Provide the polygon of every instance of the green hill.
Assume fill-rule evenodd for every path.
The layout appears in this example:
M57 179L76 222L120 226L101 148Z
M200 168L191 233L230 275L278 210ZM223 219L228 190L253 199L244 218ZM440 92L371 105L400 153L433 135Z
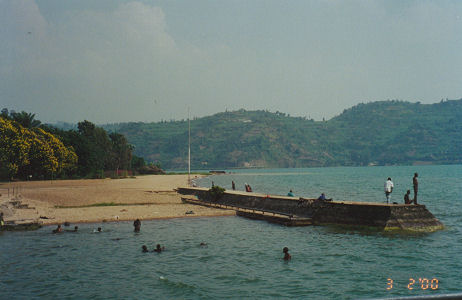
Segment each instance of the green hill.
M346 110L342 114L327 121L316 121L298 117L293 117L277 112L243 110L219 113L211 116L191 120L191 165L192 169L209 168L261 167L350 166L376 164L380 165L393 164L430 163L450 164L462 162L462 99L430 104L411 103L402 101L385 101L360 104ZM135 154L143 157L149 161L160 162L165 169L183 169L187 168L188 121L178 121L151 123L121 123L102 126L110 131L116 131L126 136L129 142L135 146Z

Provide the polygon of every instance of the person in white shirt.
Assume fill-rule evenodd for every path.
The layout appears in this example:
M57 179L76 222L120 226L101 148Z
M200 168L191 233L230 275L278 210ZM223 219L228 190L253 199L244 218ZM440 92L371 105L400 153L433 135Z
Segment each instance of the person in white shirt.
M394 185L390 177L388 177L388 178L384 185L384 188L387 201L387 205L390 201L390 196L393 190Z

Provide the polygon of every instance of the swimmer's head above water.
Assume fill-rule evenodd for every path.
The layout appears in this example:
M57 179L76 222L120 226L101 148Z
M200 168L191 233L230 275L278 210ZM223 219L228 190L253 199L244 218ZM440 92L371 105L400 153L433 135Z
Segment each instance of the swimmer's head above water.
M285 247L283 248L284 258L282 259L286 260L290 260L291 258L291 256L288 252L289 248L288 250L288 247Z

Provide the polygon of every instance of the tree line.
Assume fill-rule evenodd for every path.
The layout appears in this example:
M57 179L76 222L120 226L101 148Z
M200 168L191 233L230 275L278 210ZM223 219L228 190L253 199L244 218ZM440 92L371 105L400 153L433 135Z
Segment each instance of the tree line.
M134 148L121 133L113 132L109 133L105 130L86 120L78 123L77 130L63 130L50 125L43 124L31 113L10 111L3 109L0 114L0 178L4 180L20 179L24 180L37 179L68 178L103 178L107 176L116 177L125 176L129 173L156 174L164 172L157 166L147 164L143 158L133 155Z
M193 169L262 167L307 167L428 164L462 164L462 99L441 101L433 104L424 104L401 101L379 101L359 104L328 120L322 121L294 117L278 112L237 110L219 113L209 116L197 118L191 121L191 165ZM101 125L108 130L114 130L125 135L130 143L136 146L135 153L150 160L161 161L163 166L169 169L186 169L188 165L188 122L177 121L166 123L147 123L137 122Z

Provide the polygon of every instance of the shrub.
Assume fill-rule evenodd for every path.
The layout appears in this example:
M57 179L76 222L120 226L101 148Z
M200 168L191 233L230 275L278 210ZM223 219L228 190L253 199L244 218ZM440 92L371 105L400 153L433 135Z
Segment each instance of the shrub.
M213 186L213 187L209 189L208 194L209 194L209 198L213 201L217 201L221 198L225 191L225 189L219 186Z

